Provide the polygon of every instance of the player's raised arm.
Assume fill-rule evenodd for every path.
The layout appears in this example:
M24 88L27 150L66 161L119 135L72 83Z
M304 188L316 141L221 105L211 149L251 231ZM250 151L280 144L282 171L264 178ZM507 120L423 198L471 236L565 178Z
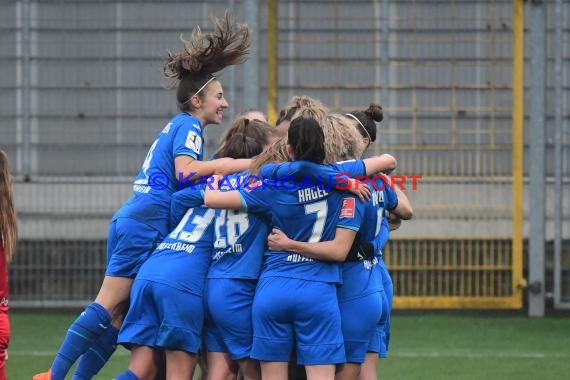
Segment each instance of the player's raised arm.
M366 175L373 175L380 172L388 174L395 170L397 166L397 161L395 157L389 154L383 154L381 155L363 159L366 170Z
M210 176L214 174L218 168L231 165L235 160L227 157L208 161L203 161L197 160L190 156L179 155L175 159L175 167L176 175L179 180L190 181L196 180L202 177ZM235 170L234 172L242 171L240 170Z
M225 162L221 165L217 165L216 169L213 174L222 175L222 176L241 172L245 170L249 169L252 161L251 159L235 159Z

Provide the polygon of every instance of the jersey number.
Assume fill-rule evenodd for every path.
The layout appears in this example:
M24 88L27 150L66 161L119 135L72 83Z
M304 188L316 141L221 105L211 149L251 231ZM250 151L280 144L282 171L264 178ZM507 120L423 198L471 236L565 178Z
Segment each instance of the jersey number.
M148 185L148 170L150 166L152 160L153 154L153 152L158 142L158 139L156 139L153 144L152 144L142 165L141 170L144 176L144 178L142 178L135 180L134 184L137 185Z
M219 210L219 214L216 220L216 239L214 245L215 248L224 248L235 244L238 239L249 227L248 213L236 210Z
M211 209L207 210L204 215L195 215L195 209L191 208L186 213L176 228L169 235L170 238L184 241L190 243L195 243L200 240L208 226L212 223L215 215L215 210ZM193 218L186 228L185 227L190 218Z
M379 233L381 228L383 217L384 219L385 214L384 209L383 207L379 207L377 210L377 218L375 235L373 236L377 236Z
M305 205L305 215L316 213L316 218L310 239L307 241L310 243L320 242L322 235L326 219L327 213L328 208L326 199L318 202Z

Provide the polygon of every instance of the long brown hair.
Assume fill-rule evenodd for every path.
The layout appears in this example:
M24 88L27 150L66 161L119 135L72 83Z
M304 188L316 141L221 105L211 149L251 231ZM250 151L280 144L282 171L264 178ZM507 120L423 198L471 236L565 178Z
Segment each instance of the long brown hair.
M260 154L255 157L252 161L250 168L250 174L254 176L258 176L260 172L262 166L268 163L278 163L285 162L289 160L289 156L286 148L287 142L287 138L281 138L275 142L266 149Z
M361 135L351 121L342 115L334 114L328 114L328 110L322 103L307 96L301 96L293 98L288 106L296 111L292 114L292 119L301 117L312 118L317 121L323 130L325 143L325 153L324 164L350 159L353 159L360 156L364 150L364 146ZM254 159L250 168L251 175L258 175L261 167L267 163L276 163L289 161L289 157L286 149L287 141L287 137L283 137Z
M324 164L350 159L353 159L360 156L364 149L362 139L356 127L344 116L337 114L327 114L322 107L314 107L310 108L301 108L295 113L294 118L303 117L313 118L318 122L323 131L325 139L325 155Z
M257 120L251 120L238 117L231 125L221 141L218 151L214 154L214 158L230 157L235 159L242 158L251 158L260 154L269 142L270 137L276 134L275 128L265 122Z
M209 84L215 79L213 75L227 66L243 63L247 58L251 41L249 28L244 24L238 23L227 10L222 20L212 17L213 32L204 34L199 26L195 26L190 40L183 40L184 48L177 53L169 53L163 69L164 75L179 82L176 95L179 108L184 112L193 110L190 100L195 94L201 98Z
M320 100L316 99L310 97L305 95L292 97L288 103L280 110L279 116L276 122L277 126L284 121L292 121L295 117L299 116L297 112L302 109L310 109L317 114L314 116L320 116L324 117L330 112L327 108Z
M12 184L9 165L8 158L5 152L0 150L0 233L5 250L6 258L8 262L12 259L14 253L17 237L17 222L15 210L13 205L11 184Z
M252 119L249 114L259 112L261 115L264 112L253 109L241 113L241 114L236 117L232 123L222 135L219 142L219 146L216 153L214 154L214 158L229 157L229 156L220 154L221 151L226 150L232 136L238 131L243 131L242 127L257 125L263 125L264 127L268 127L268 130L263 129L264 137L259 138L263 145L267 145L269 136L277 136L277 130L271 126L264 120Z

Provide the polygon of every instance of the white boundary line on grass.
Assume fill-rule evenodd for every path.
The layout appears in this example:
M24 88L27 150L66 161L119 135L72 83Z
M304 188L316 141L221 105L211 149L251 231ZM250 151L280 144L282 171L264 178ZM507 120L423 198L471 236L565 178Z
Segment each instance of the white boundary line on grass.
M549 358L566 358L570 357L570 354L560 353L555 353L525 352L493 351L486 352L464 351L459 350L457 351L431 352L422 352L402 351L394 353L390 353L388 357L423 358L421 357L430 358L496 358L534 358L538 359Z

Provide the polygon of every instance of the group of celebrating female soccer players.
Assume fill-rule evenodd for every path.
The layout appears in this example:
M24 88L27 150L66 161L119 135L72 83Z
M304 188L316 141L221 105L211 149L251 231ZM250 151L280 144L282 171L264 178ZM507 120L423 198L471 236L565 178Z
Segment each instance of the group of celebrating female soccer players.
M203 34L197 27L181 52L169 55L164 74L177 81L177 102L181 112L168 123L151 146L133 186L133 196L114 214L109 228L107 270L99 294L70 327L49 371L35 376L34 380L62 380L79 358L73 379L91 379L107 361L118 343L132 350L130 365L114 379L191 379L199 357L202 370L209 380L234 380L239 373L247 380L288 378L289 360L305 367L307 379L376 379L376 360L387 352L392 291L390 279L380 253L389 236L388 211L402 219L412 218L412 208L401 190L389 187L386 175L396 168L396 159L387 154L360 160L363 151L376 139L376 123L382 120L382 108L377 105L344 115L331 114L321 103L306 96L295 97L281 112L277 128L270 126L261 115L244 114L236 119L225 134L212 160L203 160L203 128L209 124L221 124L223 110L228 107L221 84L214 74L227 66L244 62L250 43L249 30L226 14L224 20L215 20L212 33ZM375 182L363 187L351 177L372 176ZM210 178L182 189L179 179L191 182L205 176Z

